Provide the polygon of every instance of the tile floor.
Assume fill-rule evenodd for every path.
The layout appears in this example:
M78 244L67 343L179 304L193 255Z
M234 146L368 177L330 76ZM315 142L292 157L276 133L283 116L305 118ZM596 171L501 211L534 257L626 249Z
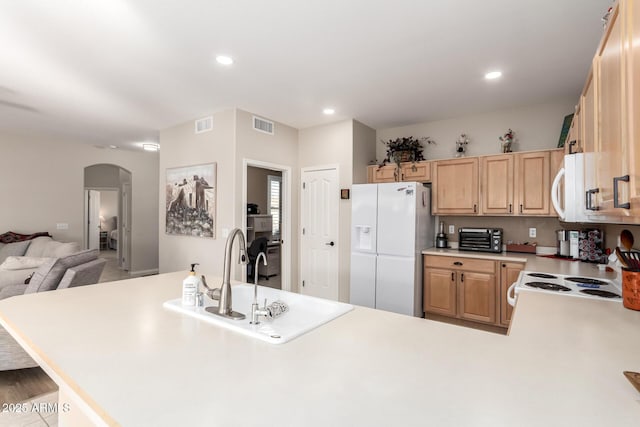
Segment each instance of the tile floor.
M101 276L99 282L107 282L128 279L130 278L129 272L122 270L118 267L117 258L117 250L101 250L99 257L107 260L107 264L105 266Z
M58 426L58 391L42 395L18 404L9 405L0 412L0 427L51 427Z

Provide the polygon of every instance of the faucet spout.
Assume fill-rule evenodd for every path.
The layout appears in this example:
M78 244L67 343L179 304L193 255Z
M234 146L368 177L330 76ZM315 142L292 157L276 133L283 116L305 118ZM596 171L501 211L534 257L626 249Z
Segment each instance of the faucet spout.
M240 245L240 255L239 264L247 264L246 246L244 234L238 227L232 230L227 239L225 249L225 254L223 270L223 283L222 281L219 303L217 313L223 316L233 318L239 320L244 319L246 315L232 311L232 293L230 284L231 264L231 259L234 240L238 237Z
M266 255L262 251L256 256L255 267L254 290L254 299L253 303L251 307L251 319L250 323L256 325L260 323L259 316L267 316L268 312L266 309L266 298L265 301L265 306L261 310L257 301L258 274L258 265L261 257L263 261L263 265L267 265Z

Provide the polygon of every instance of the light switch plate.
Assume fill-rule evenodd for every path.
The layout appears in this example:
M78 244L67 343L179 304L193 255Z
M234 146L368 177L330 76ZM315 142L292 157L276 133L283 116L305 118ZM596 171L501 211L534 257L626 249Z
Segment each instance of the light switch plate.
M56 225L56 229L61 230L67 230L69 227L68 223L57 223Z
M222 231L222 236L223 238L227 238L229 235L230 230L227 228L223 228Z
M537 234L537 229L535 228L529 228L529 237L532 238L536 238Z
M455 226L453 225L449 225L449 229L448 234L454 234L455 232Z

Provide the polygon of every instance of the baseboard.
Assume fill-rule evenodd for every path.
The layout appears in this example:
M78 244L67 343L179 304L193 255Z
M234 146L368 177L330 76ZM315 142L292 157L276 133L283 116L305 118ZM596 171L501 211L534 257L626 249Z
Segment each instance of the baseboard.
M144 276L155 275L159 274L159 269L155 268L157 269L142 270L138 271L130 271L130 277L139 277Z

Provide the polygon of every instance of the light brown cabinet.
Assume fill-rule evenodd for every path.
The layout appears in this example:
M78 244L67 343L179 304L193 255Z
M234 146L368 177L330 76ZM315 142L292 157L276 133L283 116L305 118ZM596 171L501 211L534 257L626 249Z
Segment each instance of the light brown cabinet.
M508 327L512 316L513 308L507 301L507 293L510 286L517 280L520 273L524 268L524 263L504 262L501 263L500 280L500 296L499 301L500 313L500 317L499 321L502 326Z
M637 147L640 133L640 45L636 42L640 37L640 8L631 0L619 0L610 15L607 28L594 58L592 70L585 85L580 101L582 113L582 138L585 155L585 189L593 192L591 203L597 210L591 211L590 218L596 222L640 223L640 151Z
M479 162L477 157L470 157L468 158L438 161L434 162L432 173L433 190L432 193L432 213L442 215L477 215L479 212L478 206L479 196L479 181L478 168Z
M481 214L487 215L557 216L555 212L550 206L550 184L552 173L554 176L560 166L563 154L563 149L516 153L481 157L481 185L480 189L481 197Z
M379 183L403 181L407 181L427 183L431 181L431 161L421 161L419 162L409 162L401 163L399 168L394 164L389 164L381 167L376 165L368 166L367 172L369 183Z
M423 259L424 264L424 313L431 313L484 323L497 324L496 295L496 262L491 260L444 256L425 255Z

